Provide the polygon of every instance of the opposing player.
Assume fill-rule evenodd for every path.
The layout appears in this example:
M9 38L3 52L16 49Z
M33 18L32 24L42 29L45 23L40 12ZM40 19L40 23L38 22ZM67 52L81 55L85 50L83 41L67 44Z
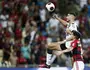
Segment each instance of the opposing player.
M60 44L60 45L56 43L48 43L47 55L46 55L47 58L46 58L46 67L49 68L50 66L53 62L55 60L56 57L56 55L53 55L52 51L53 52L53 50L61 50L61 49L63 50L63 49L69 48L71 44L72 41L72 30L78 31L78 23L75 20L76 19L76 16L75 13L70 13L67 15L67 21L66 21L58 17L57 15L54 15L54 18L55 18L60 21L63 25L66 26L66 39L63 42L65 42L64 44ZM68 21L68 22L67 22Z
M84 70L84 65L83 58L81 53L82 49L82 47L81 43L79 39L80 37L80 33L76 31L72 31L73 36L72 37L73 42L72 40L71 44L71 47L67 49L60 51L55 52L55 53L57 56L67 52L72 51L73 62L73 66L72 70Z

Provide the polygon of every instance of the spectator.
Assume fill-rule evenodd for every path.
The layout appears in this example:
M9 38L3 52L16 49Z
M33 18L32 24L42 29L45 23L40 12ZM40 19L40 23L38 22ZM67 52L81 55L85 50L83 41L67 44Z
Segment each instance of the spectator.
M84 55L84 62L86 63L90 63L90 47L88 47L84 52L83 57Z
M21 41L22 35L22 31L21 24L19 22L16 26L15 31L15 40L17 40Z
M43 36L47 36L46 28L46 24L43 22L41 22L38 28L39 29L37 30L41 32Z
M10 61L12 65L12 67L16 67L17 63L17 59L16 52L12 49L10 56Z
M27 63L26 59L22 56L22 55L21 53L17 60L17 67L25 67L25 66Z
M41 6L40 7L39 13L41 21L44 22L46 21L46 11L43 5Z
M31 64L31 48L29 44L29 42L27 38L26 37L24 43L25 41L25 45L21 47L21 51L22 55L27 61L28 64Z
M1 19L0 23L1 23L3 28L6 28L7 26L9 15L5 12L7 11L3 10L1 15L0 16L0 21Z
M27 37L28 37L28 38L30 42L30 32L31 34L30 25L28 21L25 25L25 27L22 32L22 35L23 39Z
M53 42L54 41L57 41L57 39L59 35L58 32L59 34L58 30L59 32L59 21L51 17L49 20L48 25L49 25L49 29L48 33L51 37ZM57 34L57 35L56 36L56 34Z

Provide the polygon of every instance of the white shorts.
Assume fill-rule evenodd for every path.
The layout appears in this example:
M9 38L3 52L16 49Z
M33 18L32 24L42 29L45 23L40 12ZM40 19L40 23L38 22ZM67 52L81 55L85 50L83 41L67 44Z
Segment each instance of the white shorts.
M84 70L84 65L83 61L75 61L73 65L73 66L72 70Z

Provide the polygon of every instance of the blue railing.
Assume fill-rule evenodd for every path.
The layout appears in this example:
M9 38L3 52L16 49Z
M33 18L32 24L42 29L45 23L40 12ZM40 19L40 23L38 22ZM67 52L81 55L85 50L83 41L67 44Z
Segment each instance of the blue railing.
M48 70L45 68L0 68L0 70ZM49 70L71 70L71 68L69 67L51 67L51 69ZM90 70L90 67L86 66L85 65L85 70Z

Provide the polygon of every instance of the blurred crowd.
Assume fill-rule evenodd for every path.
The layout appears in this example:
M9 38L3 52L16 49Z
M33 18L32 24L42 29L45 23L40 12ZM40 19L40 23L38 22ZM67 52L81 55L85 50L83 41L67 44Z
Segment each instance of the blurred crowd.
M41 64L45 63L46 58L46 54L47 42L55 42L61 40L63 40L65 37L65 27L61 25L59 21L53 18L52 17L50 13L49 14L45 8L45 3L49 1L47 0L2 0L0 3L1 4L0 15L0 66L2 67L6 66L8 67L12 66L16 67L24 65L34 65ZM81 31L83 38L89 38L90 32L89 33L90 25L90 2L87 2L89 3L82 8L81 8L78 18L77 16L77 21L81 22L79 24L80 33ZM86 48L85 47L84 59L89 60L84 62L86 63L90 63L90 49ZM57 59L55 63L58 64L62 64L62 62ZM57 1L58 0L49 0L52 1L56 6ZM67 56L61 56L64 57L63 60L64 61L66 57ZM58 59L60 59L61 57ZM65 18L64 19L65 21ZM87 50L89 51L86 51Z

